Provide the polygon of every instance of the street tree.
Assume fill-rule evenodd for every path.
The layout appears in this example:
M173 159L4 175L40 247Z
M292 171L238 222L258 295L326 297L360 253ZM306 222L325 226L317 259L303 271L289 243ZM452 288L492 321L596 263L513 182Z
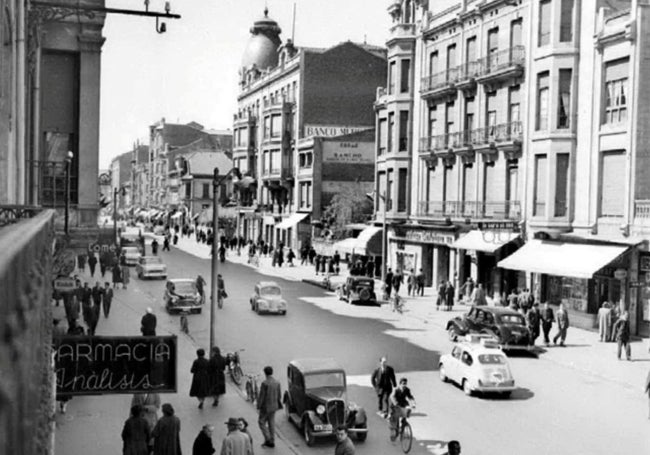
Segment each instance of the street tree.
M345 226L352 223L365 223L372 216L373 210L373 204L361 186L355 187L343 187L338 193L334 195L324 211L323 220L324 224L332 233L332 238L336 239L344 237L347 230Z

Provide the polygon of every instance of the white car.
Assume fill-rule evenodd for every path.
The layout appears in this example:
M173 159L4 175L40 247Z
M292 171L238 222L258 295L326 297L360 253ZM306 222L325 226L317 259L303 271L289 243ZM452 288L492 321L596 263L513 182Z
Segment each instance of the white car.
M280 287L277 283L270 281L262 281L255 284L254 292L250 299L251 309L258 314L263 313L274 313L284 315L287 311L287 302L282 296L282 292Z
M138 263L140 256L140 251L138 247L132 246L128 246L121 248L124 255L126 265L135 265Z
M479 335L468 335L465 340L455 344L450 354L442 355L439 361L439 378L444 382L452 381L461 386L466 395L471 395L476 392L495 392L507 397L516 389L514 379L506 356L494 339Z
M167 278L167 266L163 263L161 258L157 256L141 256L136 266L137 275L140 279L149 278L159 278L163 279Z

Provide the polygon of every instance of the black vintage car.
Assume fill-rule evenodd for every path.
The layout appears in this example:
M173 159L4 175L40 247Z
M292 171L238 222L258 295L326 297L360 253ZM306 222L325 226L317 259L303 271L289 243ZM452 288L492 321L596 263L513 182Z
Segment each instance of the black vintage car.
M335 434L337 426L346 425L350 434L354 434L359 441L364 441L368 435L366 410L347 400L346 377L345 372L335 359L306 359L294 360L289 363L287 372L288 384L283 401L287 418L297 426L302 431L306 444L311 446L317 437L331 436Z
M336 292L340 300L344 300L351 304L358 303L372 305L376 305L378 304L376 295L374 289L375 284L374 279L365 277L355 276L349 276L344 283L337 288Z
M489 335L499 342L503 350L530 350L531 337L523 315L511 309L504 307L473 306L468 313L448 321L446 328L451 341L455 341L461 336L471 333L476 333Z

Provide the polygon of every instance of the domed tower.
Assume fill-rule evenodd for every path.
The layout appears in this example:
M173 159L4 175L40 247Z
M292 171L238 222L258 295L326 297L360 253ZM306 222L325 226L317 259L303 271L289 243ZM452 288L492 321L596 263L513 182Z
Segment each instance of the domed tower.
M277 66L278 62L278 49L281 43L280 35L281 30L277 23L272 19L268 17L268 7L264 11L264 16L256 21L250 31L252 35L246 47L242 61L242 73L246 73L249 70L254 67L259 70L263 70Z

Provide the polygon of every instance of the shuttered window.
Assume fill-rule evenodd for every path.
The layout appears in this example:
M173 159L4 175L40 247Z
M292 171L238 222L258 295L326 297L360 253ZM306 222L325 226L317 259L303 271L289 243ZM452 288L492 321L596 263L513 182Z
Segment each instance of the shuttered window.
M538 36L538 47L544 46L550 44L551 26L551 0L541 0L539 4L539 13Z
M567 201L568 191L569 161L569 153L563 153L556 156L556 182L555 201L554 216L559 217L566 216L567 212L568 200Z
M472 164L464 164L463 167L463 201L475 201L476 181L475 173L474 168Z
M445 165L445 201L458 201L458 172L455 166L447 167Z
M484 180L483 185L484 195L483 200L486 202L494 202L497 196L494 190L496 183L496 166L495 162L485 162L484 165L483 174Z
M545 214L547 186L547 155L535 155L535 177L533 215L538 216L542 216Z
M405 212L407 205L407 198L408 178L407 169L399 169L398 174L398 204L397 208L398 212Z
M612 152L604 152L601 157L600 202L600 216L605 217L622 217L624 209L625 173L625 155L624 151L614 151Z

